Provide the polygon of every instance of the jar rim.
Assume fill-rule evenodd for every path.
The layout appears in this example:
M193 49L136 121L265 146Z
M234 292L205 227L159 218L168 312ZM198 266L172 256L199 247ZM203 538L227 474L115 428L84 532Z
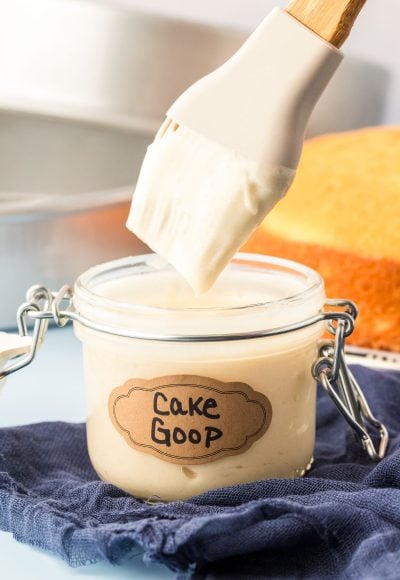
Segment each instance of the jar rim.
M271 256L249 253L237 253L232 260L230 264L249 264L253 266L265 267L270 266L287 274L302 275L307 284L303 290L293 295L266 301L232 306L219 306L173 307L153 306L146 304L119 301L94 292L95 286L105 282L101 278L107 275L120 273L129 268L142 266L146 268L152 267L151 262L156 258L155 254L148 253L136 256L132 256L108 262L92 267L80 275L75 283L74 296L97 308L116 308L127 313L166 314L176 315L183 314L200 314L205 312L230 313L280 306L291 305L305 301L310 295L323 289L324 282L320 274L311 268L295 261ZM163 269L153 268L152 272L174 270L166 261ZM144 271L130 272L130 275L136 275ZM94 283L94 289L89 286Z

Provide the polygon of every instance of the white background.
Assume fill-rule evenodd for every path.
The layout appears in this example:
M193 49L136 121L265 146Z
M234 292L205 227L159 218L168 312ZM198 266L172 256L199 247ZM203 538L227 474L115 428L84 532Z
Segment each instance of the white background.
M400 123L400 0L367 0L366 4L357 21L351 36L344 46L344 50L346 54L358 56L384 66L390 72L390 90L384 121L388 123ZM251 31L262 19L273 6L287 7L289 1L275 0L99 0L105 3L118 4L161 14L185 18L218 25L224 25Z

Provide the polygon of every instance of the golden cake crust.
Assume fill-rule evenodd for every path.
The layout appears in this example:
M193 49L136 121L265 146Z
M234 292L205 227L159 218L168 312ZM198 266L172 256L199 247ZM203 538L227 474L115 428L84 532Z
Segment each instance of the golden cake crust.
M275 255L301 262L315 269L324 277L328 296L353 299L360 308L360 316L354 333L349 342L363 347L400 351L400 127L382 127L319 137L306 142L297 177L287 197L279 203L244 247L244 251Z
M290 242L276 237L260 228L244 247L243 251L275 255L302 263L319 272L324 279L328 298L349 298L356 302L360 312L355 331L346 341L350 344L376 349L400 351L400 263L388 259L376 260L362 257L349 253L330 249L329 251L318 245Z

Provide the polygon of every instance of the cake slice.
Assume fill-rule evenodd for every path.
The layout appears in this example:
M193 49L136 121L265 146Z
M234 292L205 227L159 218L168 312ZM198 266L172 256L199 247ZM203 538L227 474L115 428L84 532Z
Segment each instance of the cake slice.
M349 342L359 346L387 350L400 351L400 127L380 127L318 137L306 142L297 177L287 196L276 207L242 250L280 256L301 262L317 270L325 279L328 297L350 298L359 305L360 315L356 329Z

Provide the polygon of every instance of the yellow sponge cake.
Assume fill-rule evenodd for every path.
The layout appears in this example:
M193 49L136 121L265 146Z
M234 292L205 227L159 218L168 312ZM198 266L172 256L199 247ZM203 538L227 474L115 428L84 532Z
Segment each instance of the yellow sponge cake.
M301 262L317 270L325 279L328 296L350 298L359 305L360 315L356 331L349 341L359 346L400 351L400 127L381 127L319 137L306 142L296 179L288 194L271 213L242 250L281 256Z

